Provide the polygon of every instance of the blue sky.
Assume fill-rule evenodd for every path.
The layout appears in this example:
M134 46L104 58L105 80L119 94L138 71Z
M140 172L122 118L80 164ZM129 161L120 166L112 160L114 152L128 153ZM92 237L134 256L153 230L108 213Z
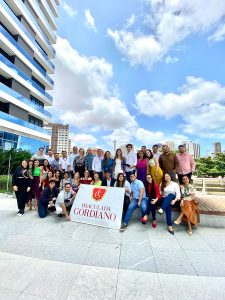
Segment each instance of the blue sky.
M218 141L222 143L222 149L225 150L225 79L224 75L225 59L225 2L221 0L213 0L206 6L204 0L141 0L119 1L63 0L59 9L57 50L54 98L54 120L70 124L72 143L81 146L101 146L105 149L112 149L114 139L118 146L127 142L132 142L138 147L142 145L151 146L155 143L174 140L176 144L186 140L196 141L201 144L201 154L205 155L208 150L212 151L212 143Z

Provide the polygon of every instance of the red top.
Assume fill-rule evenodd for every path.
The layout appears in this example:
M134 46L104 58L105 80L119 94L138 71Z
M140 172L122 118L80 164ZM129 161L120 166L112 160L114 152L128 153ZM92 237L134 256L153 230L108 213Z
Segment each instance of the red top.
M90 179L80 179L79 184L90 184L92 180L93 179L88 180Z
M151 197L149 198L153 197L152 192L152 183L148 183L147 186L146 192L148 197ZM154 183L155 192L156 198L160 199L161 198L159 185L156 183Z

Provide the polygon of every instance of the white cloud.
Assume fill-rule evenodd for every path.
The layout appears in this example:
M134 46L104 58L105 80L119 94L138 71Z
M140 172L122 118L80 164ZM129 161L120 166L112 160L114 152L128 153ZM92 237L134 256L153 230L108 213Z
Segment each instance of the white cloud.
M220 24L220 25L217 29L217 30L207 39L211 41L218 42L223 41L225 38L225 24Z
M133 13L129 18L128 17L126 21L126 25L125 28L127 29L134 25L136 21L136 17Z
M176 63L179 59L176 57L167 56L165 59L166 64L172 64Z
M93 135L87 134L72 134L74 133L70 134L71 142L72 145L79 145L79 147L85 147L94 146L96 144L97 140Z
M77 10L75 10L64 0L61 5L62 7L69 17L73 18L78 14Z
M141 90L136 96L136 105L138 110L142 113L150 117L159 116L169 119L176 116L180 116L183 120L182 128L184 133L185 133L208 137L211 133L215 136L218 134L225 134L225 87L220 85L217 81L208 81L201 78L197 78L189 75L186 79L186 84L179 88L177 93L168 93L164 94L159 91L153 91Z
M149 10L144 17L144 23L148 25L150 30L151 34L146 34L134 33L126 29L126 27L120 30L116 30L108 29L108 34L114 41L115 45L124 57L128 59L131 65L143 64L148 68L152 68L153 64L163 58L173 46L180 42L190 35L198 32L205 33L213 29L216 24L220 23L225 15L225 1L217 0L208 1L206 6L205 0L187 0L149 0L147 2L149 6Z
M91 13L89 9L87 9L87 11L86 9L84 13L85 15L85 19L86 19L85 23L88 28L94 30L95 33L97 33L97 30L95 24L95 20Z
M131 128L137 125L135 117L131 116L124 103L118 97L114 96L114 87L111 87L111 82L113 75L112 65L108 63L105 59L96 57L89 57L80 55L75 49L71 47L70 43L65 39L58 37L56 47L56 64L54 96L54 104L57 109L61 111L60 119L65 123L70 123L82 129L107 130L113 130L120 127Z

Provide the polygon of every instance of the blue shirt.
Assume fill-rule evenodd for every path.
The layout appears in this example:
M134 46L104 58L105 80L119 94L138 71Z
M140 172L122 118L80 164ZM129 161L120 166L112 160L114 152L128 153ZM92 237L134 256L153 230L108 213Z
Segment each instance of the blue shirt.
M139 199L140 195L140 189L144 188L142 189L144 189L143 198L146 198L146 194L143 182L140 180L137 179L133 182L131 182L131 191L133 194L133 198L135 199Z

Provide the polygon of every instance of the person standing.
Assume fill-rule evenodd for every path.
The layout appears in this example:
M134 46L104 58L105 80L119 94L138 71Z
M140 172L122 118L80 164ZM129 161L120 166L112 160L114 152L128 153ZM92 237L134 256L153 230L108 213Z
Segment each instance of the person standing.
M53 172L55 172L60 171L61 173L60 168L60 160L59 153L55 153L54 155L54 159L51 163L50 165L51 165Z
M102 168L102 159L103 161L102 151L101 149L97 149L97 155L93 158L92 165L92 171L93 169L94 173L98 173L100 180L102 180L103 173Z
M45 155L45 160L46 158L51 166L51 162L52 163L54 159L54 155L52 149L48 149L48 153L49 154Z
M113 166L113 175L114 179L116 179L117 181L118 174L123 173L125 173L125 158L123 156L122 151L121 149L117 149L115 154Z
M90 177L94 178L93 177L93 172L92 165L93 159L95 156L93 153L93 152L92 148L88 148L87 151L87 153L85 157L85 170L88 170Z
M186 153L186 147L183 145L179 145L178 149L179 151L179 152L176 156L178 160L179 164L178 168L177 169L178 179L180 184L183 184L183 180L182 182L183 176L187 176L189 178L190 184L192 181L192 174L195 170L195 162L192 156L192 155Z
M155 157L159 160L160 152L158 151L158 147L159 148L157 144L156 144L152 146L152 152Z
M108 170L110 173L112 177L113 164L114 162L112 158L111 159L111 155L110 151L106 151L104 155L104 157L102 161L102 164L103 176L105 176L105 174Z
M62 157L60 158L59 165L59 170L60 170L62 174L66 171L67 171L67 162L68 158L67 156L67 152L68 151L64 150L62 152Z
M135 169L137 164L137 156L132 150L133 147L132 144L127 144L126 146L127 150L127 154L125 156L126 175L126 179L130 182L130 176L135 173Z
M133 212L136 208L140 207L142 217L144 217L148 212L148 198L147 200L143 182L137 179L135 174L131 174L130 176L131 184L131 201L128 208L127 212L125 216L123 224L121 226L120 231L125 231L128 226L128 224Z
M19 210L17 214L18 216L22 216L24 214L25 206L28 200L28 192L30 191L32 182L29 176L28 165L27 161L23 160L20 167L17 168L13 174L12 179L12 183L13 189L15 193L17 201L18 209Z
M152 151L148 149L146 151L147 160L148 160L147 166L148 164L147 173L151 174L152 178L153 179L155 183L160 184L162 181L163 173L160 167L159 168L159 164L157 156L153 155Z
M81 148L79 150L79 155L75 157L74 162L74 170L76 174L77 172L81 175L79 176L82 177L84 176L85 166L85 161L84 150L85 149Z
M159 160L159 165L164 174L167 173L169 174L173 182L174 181L176 180L176 173L179 166L179 163L176 155L170 151L169 147L167 145L163 145L162 148L163 153L160 155Z
M39 160L35 160L34 162L33 169L33 178L31 190L35 198L34 203L34 209L37 210L38 206L38 202L40 198L41 192L41 186L42 170L40 166L39 165Z
M146 179L147 167L147 162L148 162L146 158L145 157L145 152L144 154L143 150L140 150L137 155L137 179L140 180L144 183L145 183Z
M67 164L67 171L70 172L70 177L73 178L74 174L74 160L78 155L79 157L78 148L77 146L73 146L73 152L69 154Z
M38 153L34 154L31 158L32 161L37 160L39 161L39 165L42 166L43 164L43 162L45 158L44 151L44 147L40 147Z

